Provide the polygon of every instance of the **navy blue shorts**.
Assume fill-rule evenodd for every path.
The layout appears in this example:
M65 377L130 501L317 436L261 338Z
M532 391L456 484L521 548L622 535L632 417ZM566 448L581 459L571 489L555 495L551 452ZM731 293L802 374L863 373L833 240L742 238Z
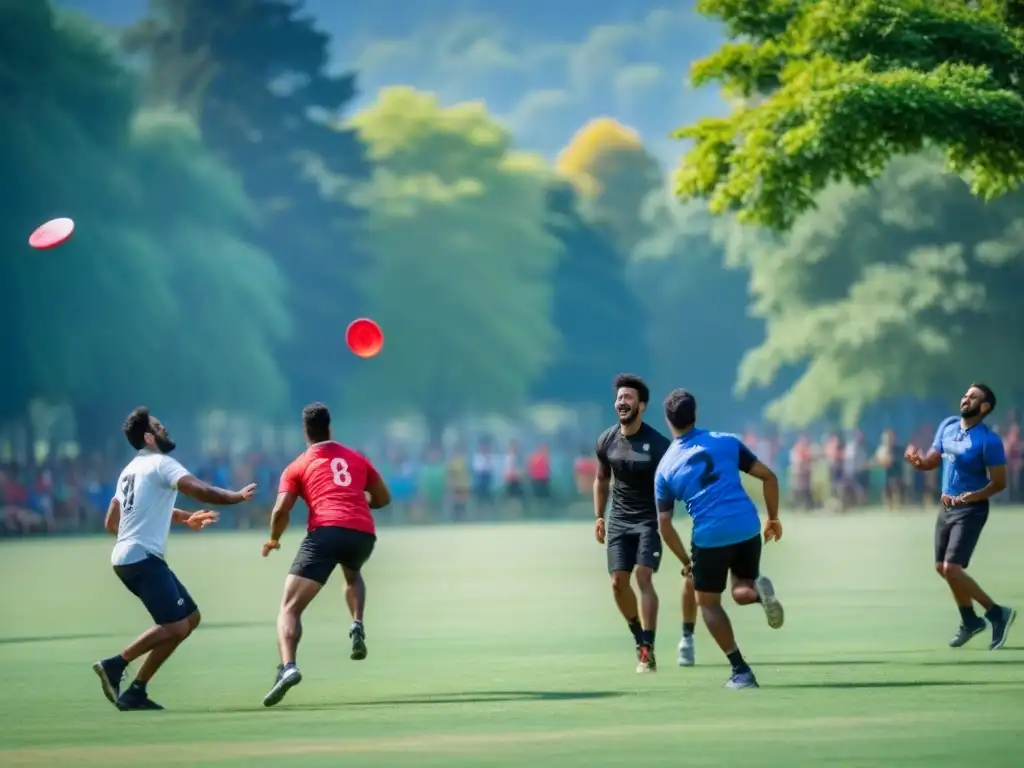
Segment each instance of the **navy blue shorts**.
M143 604L156 624L163 625L175 623L185 619L199 609L185 587L178 579L165 561L157 557L150 555L144 560L126 565L114 565L114 572L122 582Z

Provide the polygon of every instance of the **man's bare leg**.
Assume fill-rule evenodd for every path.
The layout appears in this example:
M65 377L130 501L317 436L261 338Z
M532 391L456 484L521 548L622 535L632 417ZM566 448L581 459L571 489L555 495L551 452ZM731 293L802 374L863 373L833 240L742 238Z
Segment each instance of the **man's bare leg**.
M300 683L302 678L296 663L297 648L301 639L302 631L301 617L304 611L320 591L322 586L319 582L290 573L286 578L285 587L277 622L278 644L281 662L274 685L264 699L264 706L273 706L281 701L289 689Z
M341 566L346 583L346 600L353 622L350 628L349 635L352 645L350 659L355 660L362 660L366 658L368 652L365 640L365 630L363 624L363 618L366 600L366 586L360 572Z
M758 687L756 679L739 650L735 638L730 620L721 604L721 595L707 592L696 592L696 598L706 625L710 634L727 657L732 667L732 675L726 686L735 689Z
M693 636L697 619L698 608L692 576L686 576L684 582L681 597L682 619L682 634L678 649L678 666L693 666L695 662L695 645Z

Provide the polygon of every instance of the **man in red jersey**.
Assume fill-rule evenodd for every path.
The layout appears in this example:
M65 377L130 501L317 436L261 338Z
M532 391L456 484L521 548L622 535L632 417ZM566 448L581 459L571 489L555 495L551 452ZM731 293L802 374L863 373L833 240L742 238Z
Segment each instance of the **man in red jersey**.
M289 689L300 683L302 678L296 663L296 651L302 634L301 615L326 583L335 567L340 565L347 584L346 599L353 621L349 634L352 644L351 659L362 660L368 655L362 621L365 602L365 587L360 571L375 547L375 525L371 510L385 507L391 499L389 490L371 463L357 452L331 440L330 415L326 405L314 402L303 409L303 426L308 448L286 468L281 477L277 499L271 516L269 540L262 547L263 558L280 547L280 539L288 525L290 512L300 497L308 506L307 534L300 546L287 577L277 623L278 639L281 662L272 688L264 699L264 706L273 706L282 700Z

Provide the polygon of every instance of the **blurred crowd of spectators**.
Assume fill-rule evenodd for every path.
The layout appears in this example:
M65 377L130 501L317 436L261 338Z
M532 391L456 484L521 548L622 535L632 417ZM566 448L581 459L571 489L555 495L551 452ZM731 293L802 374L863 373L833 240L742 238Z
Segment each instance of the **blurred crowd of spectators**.
M378 515L382 523L462 522L487 519L563 517L573 508L586 513L596 466L591 443L573 451L565 439L553 446L543 442L498 444L484 438L473 447L431 448L414 452L396 444L371 457L391 487L394 503ZM935 427L924 426L902 440L893 429L885 430L874 443L859 431L812 436L804 433L784 440L771 433L747 430L742 437L749 447L779 474L790 509L842 511L881 504L891 509L936 504L939 493L939 473L915 473L901 458L908 442L927 450ZM42 462L38 467L12 461L0 465L0 536L63 531L99 531L124 457L91 456ZM281 470L292 457L250 452L241 456L212 455L179 458L201 478L218 486L238 488L254 480L260 486L254 503L224 511L224 524L241 528L266 525ZM1020 425L1015 415L999 425L1007 454L1010 487L999 501L1024 503Z

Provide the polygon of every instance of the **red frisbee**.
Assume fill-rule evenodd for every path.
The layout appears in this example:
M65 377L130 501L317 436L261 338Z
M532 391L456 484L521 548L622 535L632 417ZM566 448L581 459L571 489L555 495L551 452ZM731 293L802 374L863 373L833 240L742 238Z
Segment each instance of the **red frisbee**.
M69 218L56 218L45 223L37 228L29 238L29 245L33 248L41 250L48 250L64 244L73 234L75 227L74 222Z
M365 358L370 358L375 356L381 351L384 341L383 333L379 325L371 319L361 318L351 322L346 331L345 337L346 343L352 352L358 356Z

